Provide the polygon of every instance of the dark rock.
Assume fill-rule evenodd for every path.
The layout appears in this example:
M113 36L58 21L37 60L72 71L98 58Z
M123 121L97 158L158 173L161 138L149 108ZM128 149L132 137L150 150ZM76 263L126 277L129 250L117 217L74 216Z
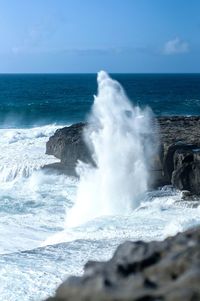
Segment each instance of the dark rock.
M174 170L178 169L179 168L184 164L182 163L190 163L194 161L194 157L195 153L194 150L196 150L196 146L188 146L186 145L182 148L180 148L175 151L174 156L174 160L173 164Z
M200 130L200 116L194 116L188 117L182 116L173 116L169 117L159 117L158 122L160 129L160 145L159 159L161 164L161 168L154 168L151 172L153 178L150 184L154 187L173 184L174 187L180 189L188 190L192 193L196 194L200 194L200 179L199 175L200 153L200 138L199 134ZM188 176L188 170L190 171Z
M171 179L172 173L177 166L179 162L177 162L178 160L178 158L174 159L175 155L175 153L179 152L180 156L184 156L182 155L185 154L185 156L182 161L184 162L184 158L188 157L189 159L188 153L191 154L189 151L197 147L194 145L186 144L182 142L178 142L173 144L172 144L167 148L165 152L165 156L163 164L163 168L164 174L168 181L171 182Z
M151 159L149 163L150 173L149 186L153 188L160 186L173 184L177 188L191 191L193 193L200 193L200 180L199 175L200 153L199 146L200 148L200 117L196 116L187 117L183 116L172 116L170 117L160 117L156 119L153 130L155 133L155 137L159 136L158 143L160 142L159 151L155 157ZM58 166L58 172L63 172L69 175L76 175L75 169L78 159L89 164L95 165L89 150L83 138L83 131L86 124L82 123L79 123L56 131L54 135L50 138L46 145L46 154L53 155L61 160L60 164L48 165L44 167L55 171ZM160 134L158 135L157 131L158 127Z
M195 194L200 194L200 161L199 163L193 162L189 163L183 163L178 169L174 170L174 171L172 175L172 182L173 186L181 190L188 190Z
M181 190L188 190L195 194L200 194L200 151L199 147L195 146L192 147L187 149L188 148L176 150L174 154L174 170L172 174L172 178L171 179L173 186Z
M190 191L186 190L182 190L181 193L181 199L189 199L187 198L192 196Z
M94 164L89 151L84 141L83 136L83 130L86 124L82 123L78 123L71 126L62 128L57 130L53 136L49 138L49 140L46 144L46 154L52 155L61 160L61 164L58 169L61 170L61 166L63 166L62 170L70 175L75 175L75 170L78 159L84 162ZM49 168L56 167L56 165L46 165L45 168Z
M54 298L47 299L48 301L87 300L102 300L141 301L155 300L176 301L189 301L200 300L200 227L190 230L167 239L161 242L152 242L148 243L140 241L136 242L127 242L119 246L111 260L107 262L89 262L85 267L85 271L82 277L70 277L59 287Z

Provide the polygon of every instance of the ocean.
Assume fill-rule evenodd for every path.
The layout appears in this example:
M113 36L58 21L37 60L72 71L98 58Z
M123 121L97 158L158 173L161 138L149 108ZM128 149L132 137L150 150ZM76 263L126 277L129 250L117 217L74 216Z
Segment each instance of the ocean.
M134 202L135 192L138 188L139 182L129 182L128 174L122 165L130 163L122 158L118 161L106 155L98 161L102 163L102 172L82 179L44 172L41 167L46 164L59 161L54 157L45 154L45 144L58 128L77 122L86 121L91 113L94 97L97 93L97 74L0 74L0 81L0 255L0 301L30 301L41 300L53 294L57 286L69 275L80 275L87 260L105 260L111 257L117 246L125 240L161 240L200 223L200 207L193 208L187 200L179 202L181 198L181 193L168 185L152 191L146 191L135 207L130 209L127 204ZM104 88L110 100L120 100L115 106L120 106L120 101L127 97L131 100L122 108L139 106L144 113L146 106L150 107L155 115L200 115L200 74L110 74L125 88L126 96L109 78L110 87L99 84L99 90ZM113 104L108 103L104 94L99 95L94 112L106 122L115 121L119 132L121 145L116 142L113 150L117 157L121 149L126 152L123 131L124 127L133 133L136 128L124 123L124 119L115 119L118 113ZM104 171L108 163L110 169L102 188L104 192L104 203L109 204L109 214L105 214L108 207L100 214L100 198L94 187L94 179L101 179L105 177ZM110 133L105 132L96 140L107 154L112 146L109 142ZM131 171L136 179L142 179L144 175L139 169L136 175ZM91 206L93 211L85 221L84 215ZM75 226L69 223L70 212L73 212L73 219ZM88 190L93 187L92 195L88 195ZM122 170L121 176L116 178L116 174ZM125 201L119 202L125 194ZM137 162L138 158L130 157Z
M5 128L30 127L51 124L69 124L85 120L93 102L93 95L97 92L96 74L8 74L6 75L0 74L0 127ZM112 74L112 77L121 83L125 90L129 98L135 105L146 106L150 106L156 115L196 115L200 114L200 74Z

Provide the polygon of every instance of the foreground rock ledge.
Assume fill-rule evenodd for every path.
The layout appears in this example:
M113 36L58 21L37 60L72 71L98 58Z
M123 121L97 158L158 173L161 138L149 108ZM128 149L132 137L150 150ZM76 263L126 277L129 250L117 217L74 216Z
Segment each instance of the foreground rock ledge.
M82 301L104 301L119 301L193 301L200 300L200 227L179 234L173 237L160 242L155 241L148 243L142 241L132 242L126 242L118 247L111 260L107 262L88 262L85 267L84 275L81 277L70 277L57 289L56 296L48 299L47 301L67 301L71 300Z
M154 131L159 145L159 152L155 158L152 158L152 162L149 163L150 167L151 181L148 186L155 188L160 186L172 184L175 187L181 190L188 190L195 194L200 194L200 116L193 116L189 117L181 116L171 116L169 117L160 117L156 119ZM65 127L56 131L54 135L49 140L46 145L46 154L53 155L60 160L60 163L51 164L44 167L45 168L51 169L71 175L76 175L75 168L78 160L94 165L92 158L83 138L83 131L85 127L85 123L78 123L69 127Z

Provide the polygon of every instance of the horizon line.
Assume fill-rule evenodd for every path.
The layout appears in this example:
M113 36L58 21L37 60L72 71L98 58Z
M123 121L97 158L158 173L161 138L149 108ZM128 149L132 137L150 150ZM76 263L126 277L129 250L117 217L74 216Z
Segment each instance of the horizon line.
M85 74L92 75L96 74L100 71L96 72L0 72L0 75L38 75L79 75L87 75ZM147 74L151 75L152 74L159 75L176 74L174 75L189 74L200 74L200 70L199 72L107 72L110 74L133 74L137 75L142 74L142 75Z

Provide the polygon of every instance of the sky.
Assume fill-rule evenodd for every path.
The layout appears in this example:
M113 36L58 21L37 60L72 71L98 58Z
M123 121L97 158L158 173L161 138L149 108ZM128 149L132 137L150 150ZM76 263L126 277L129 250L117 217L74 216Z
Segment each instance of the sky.
M200 72L200 0L194 0L72 0L0 0L0 73L92 73L103 69L109 72L140 73L158 73L173 72L177 73L194 72Z

